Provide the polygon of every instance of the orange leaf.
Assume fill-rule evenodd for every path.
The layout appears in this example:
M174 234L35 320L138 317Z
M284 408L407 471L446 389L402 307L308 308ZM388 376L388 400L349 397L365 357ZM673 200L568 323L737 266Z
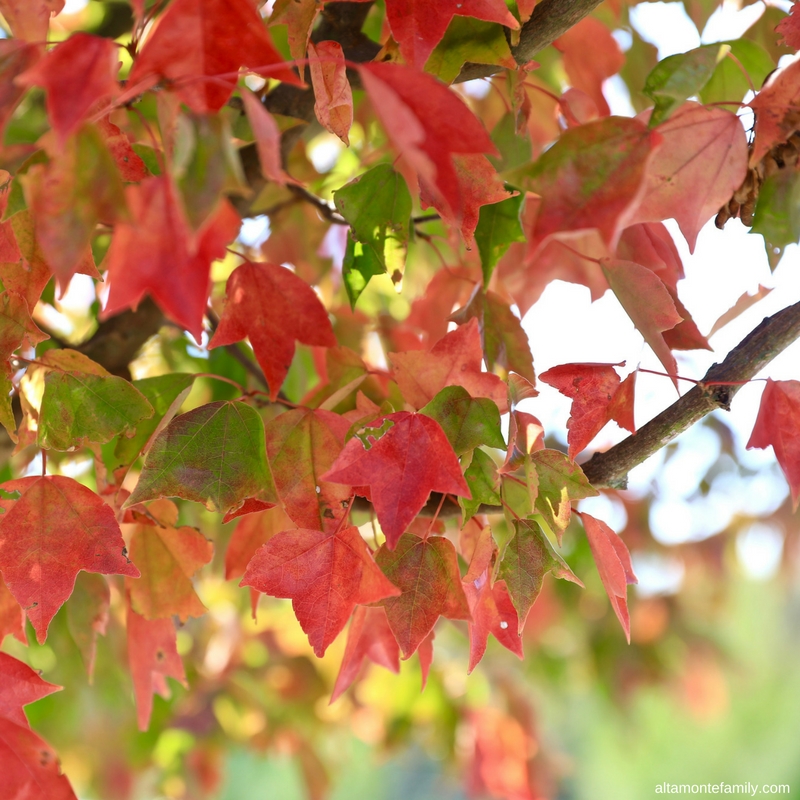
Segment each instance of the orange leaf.
M314 110L321 125L339 137L349 147L349 139L348 135L353 118L353 104L351 88L347 78L343 51L339 42L323 41L316 44L308 43L308 49L310 74L316 100Z

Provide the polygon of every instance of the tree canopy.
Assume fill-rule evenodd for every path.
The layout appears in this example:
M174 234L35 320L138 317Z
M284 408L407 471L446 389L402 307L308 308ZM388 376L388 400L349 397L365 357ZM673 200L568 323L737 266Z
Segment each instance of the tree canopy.
M319 728L369 716L365 679L378 667L434 681L441 749L462 758L472 794L506 798L555 797L556 777L536 756L534 719L510 673L496 682L506 709L461 702L447 675L482 671L487 660L537 659L525 650L552 615L582 613L588 641L601 626L609 659L641 657L632 673L643 675L660 611L643 601L642 634L632 636L628 587L636 582L636 555L652 549L645 498L624 493L628 473L717 409L728 409L742 385L767 379L747 448L772 449L790 495L780 512L788 520L800 503L800 380L774 380L764 368L800 336L800 303L770 315L704 375L683 374L680 353L713 348L680 298L684 267L676 237L692 252L705 225L746 226L762 239L772 269L800 236L800 16L769 6L743 36L662 58L631 24L625 0L273 0L91 0L0 0L5 37L0 40L0 340L2 347L0 529L0 772L4 796L29 798L218 796L227 739L296 757L310 798L323 798L336 760L320 741ZM594 301L611 292L660 366L608 361L535 365L523 320L556 280L586 287ZM637 378L644 373L661 374L665 409L650 420L635 414ZM541 423L544 385L570 399L565 439ZM627 526L617 531L580 503L601 493L626 510ZM78 747L46 715L84 716L88 738ZM700 32L720 4L709 0L683 4ZM761 297L745 295L714 327L722 328ZM600 335L564 309L565 324L587 340ZM610 422L627 433L612 445L597 436ZM37 668L65 683L63 702Z

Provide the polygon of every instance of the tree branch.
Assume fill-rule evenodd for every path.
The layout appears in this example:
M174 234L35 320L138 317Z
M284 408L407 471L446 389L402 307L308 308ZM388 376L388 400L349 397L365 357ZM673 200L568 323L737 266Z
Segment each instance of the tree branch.
M595 453L582 467L590 483L595 487L625 488L629 471L655 453L716 408L729 409L731 401L742 385L720 385L726 382L748 381L787 347L800 337L800 303L796 303L767 318L730 352L721 364L715 364L707 372L700 385L696 386L632 435L603 453Z

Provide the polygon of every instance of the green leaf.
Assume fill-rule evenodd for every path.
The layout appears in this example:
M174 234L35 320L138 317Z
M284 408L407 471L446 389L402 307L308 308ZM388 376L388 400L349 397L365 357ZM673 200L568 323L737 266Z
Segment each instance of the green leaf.
M655 104L649 126L653 127L667 119L671 112L692 96L698 95L711 77L721 57L728 51L726 47L715 44L700 47L681 54L670 56L662 60L648 75L643 91Z
M163 497L178 497L202 503L210 510L228 512L239 507L248 497L275 504L277 496L266 455L264 426L260 416L254 409L238 401L221 401L202 406L175 418L155 439L148 454L138 483L125 506Z
M384 274L386 270L380 262L372 249L348 236L342 268L343 278L351 309L355 308L356 302L373 276Z
M120 433L132 432L141 420L152 418L153 408L144 396L129 382L120 377L111 375L99 365L77 351L67 350L50 350L40 359L49 369L44 380L44 391L38 423L38 443L40 447L65 451L83 446L89 443L106 443Z
M503 66L512 68L516 66L502 26L498 24L479 20L473 17L455 16L450 23L444 36L425 63L425 70L449 85L453 82L466 62Z
M523 242L525 238L520 220L520 211L523 200L521 193L500 202L482 206L480 210L479 221L475 231L475 238L480 256L484 282L484 286L488 287L494 268L513 242Z
M501 498L497 490L497 468L495 463L489 455L482 450L474 449L471 462L463 474L472 495L471 499L459 497L459 503L462 509L464 524L475 515L482 504L500 506Z
M351 264L345 267L351 275L352 287L347 286L352 306L372 275L389 272L395 282L404 271L412 205L410 194L404 178L387 164L381 164L371 169L334 193L334 203L340 214L350 223L352 236L357 243L352 247ZM359 288L359 280L363 280L363 286Z
M517 135L515 115L511 112L506 112L491 132L491 138L500 154L500 158L490 155L486 156L498 172L502 172L519 167L530 162L532 158L532 152L531 141L527 135Z
M740 102L751 88L751 84L757 88L762 86L764 80L776 65L769 53L757 43L743 39L720 43L729 46L731 57L725 57L717 65L709 81L698 94L705 105L720 102Z
M14 415L11 402L11 393L14 388L9 375L4 370L0 370L0 422L6 430L9 436L15 444L18 440L16 433L17 424Z
M567 455L557 450L545 449L530 454L531 461L538 474L539 483L535 509L541 514L545 521L560 539L569 522L571 513L571 501L598 495L598 491L591 486L580 467L569 459Z
M134 381L132 385L141 392L155 410L153 416L139 424L134 435L130 438L122 437L118 440L114 453L118 466L131 464L136 459L158 427L169 421L188 395L194 381L194 376L186 373L173 373L165 375Z
M461 455L481 445L485 445L501 449L506 449L500 427L500 414L496 404L488 398L472 398L464 388L459 386L450 386L441 390L420 412L436 420L442 428L457 455Z
M800 174L796 170L784 169L770 176L761 187L754 213L752 232L763 234L770 264L773 270L782 256L785 246L800 241Z
M519 619L519 633L521 634L528 614L541 590L545 573L552 572L555 577L568 580L582 586L582 582L577 578L566 563L556 552L539 524L532 520L514 520L515 535L507 545L499 569L498 579L505 581L514 606L517 611Z

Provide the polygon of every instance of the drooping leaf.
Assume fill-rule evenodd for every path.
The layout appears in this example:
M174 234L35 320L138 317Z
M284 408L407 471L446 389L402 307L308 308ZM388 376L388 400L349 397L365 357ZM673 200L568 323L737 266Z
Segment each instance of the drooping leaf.
M28 722L22 707L62 689L62 687L49 683L41 678L39 673L26 664L6 653L0 653L0 718L11 721L19 725L27 727Z
M604 522L583 511L581 516L593 556L605 589L615 613L630 644L630 621L627 603L627 585L638 583L632 568L630 555L627 548L618 535Z
M549 540L537 522L530 520L515 520L514 524L515 534L505 549L499 569L499 578L505 581L509 594L518 614L518 633L521 634L530 609L540 593L545 573L552 572L555 577L568 580L581 586L583 585L553 548Z
M110 592L108 582L102 575L82 572L77 577L74 590L67 604L67 625L70 633L78 648L88 676L89 684L93 682L97 637L105 635L109 618Z
M800 380L778 381L767 379L766 387L763 391L758 415L750 438L747 444L747 449L773 447L776 458L789 484L792 496L794 511L800 504L800 417Z
M168 499L151 503L147 511L154 517L153 521L142 517L131 535L130 554L142 574L138 579L126 581L126 589L132 609L148 620L166 618L176 615L183 623L191 616L200 618L207 610L197 595L192 582L192 575L212 560L214 545L195 528L186 526L176 527L178 510Z
M347 502L352 493L349 487L322 480L320 476L329 470L344 446L350 423L340 415L325 410L293 409L276 417L266 425L266 442L268 458L275 480L277 492L284 504L286 512L298 527L332 532L347 512Z
M433 535L423 539L409 532L400 537L395 548L389 549L388 542L377 551L375 559L382 572L402 592L399 596L387 598L381 602L405 660L410 657L428 635L440 616L455 619L470 620L470 613L467 599L462 588L455 549L447 539Z
M153 408L144 396L128 381L110 374L98 364L77 351L69 350L49 350L40 360L48 369L44 382L44 391L38 425L38 443L42 447L65 451L82 446L89 442L106 443L120 433L133 432L139 421L153 417Z
M270 25L285 24L288 30L288 40L289 50L293 59L298 62L300 77L303 78L305 65L302 60L306 54L306 48L314 22L321 9L321 4L316 0L276 0L269 20Z
M357 604L369 604L400 594L399 590L386 578L374 561L371 553L356 527L344 527L331 534L302 528L278 533L257 551L246 570L241 585L251 586L266 594L292 599L294 611L316 654L320 657L342 630Z
M675 111L669 119L655 128L664 140L648 165L643 199L632 221L659 221L672 217L677 221L693 253L699 231L741 184L747 171L748 146L744 129L738 115L718 107L710 108L694 103L686 103Z
M455 453L460 456L482 445L505 449L506 445L500 429L500 413L495 403L485 398L472 398L466 390L459 386L451 386L442 390L426 405L419 411L438 422L452 446Z
M399 660L400 654L399 646L390 627L385 610L381 607L373 607L357 606L353 614L348 632L346 648L330 701L335 702L357 678L365 658L397 674L400 668Z
M177 650L175 625L171 619L148 620L134 611L130 604L130 600L126 597L127 619L127 634L128 656L136 703L138 727L142 732L148 729L153 703L153 695L157 693L165 698L169 698L171 693L165 678L170 677L187 686L183 664Z
M93 492L70 478L62 476L43 476L18 479L6 482L2 488L9 492L18 491L22 494L8 509L9 502L0 498L0 504L8 510L0 518L0 565L6 584L27 614L36 632L38 641L44 642L50 621L72 592L77 574L80 570L105 574L120 574L137 578L140 572L126 557L123 539L112 509Z
M254 136L262 173L265 178L281 185L296 182L284 171L281 161L281 153L280 148L281 134L277 122L267 110L257 96L247 89L241 89L241 95L249 123Z
M524 196L519 194L500 202L483 206L480 211L479 221L475 233L475 239L480 256L484 282L484 286L488 288L495 266L513 242L523 242L525 238L519 217Z
M348 236L342 267L342 276L350 304L351 310L354 310L357 302L372 277L384 274L387 270L372 247ZM397 269L392 275L398 279L402 277L402 273Z
M119 59L117 47L111 39L82 32L76 32L59 44L37 63L16 79L18 83L28 86L36 85L44 87L47 94L46 103L48 114L53 128L62 142L88 117L90 111L101 102L110 100L119 90L116 78L119 67Z
M425 504L431 490L469 497L469 491L456 456L441 427L431 418L421 414L397 412L375 419L369 427L349 441L330 469L320 477L324 480L358 486L369 486L372 501L389 549L393 549L400 537Z
M631 425L633 409L633 398L632 383L628 386L620 401L617 397L622 383L613 367L622 365L602 364L565 364L552 368L539 376L541 380L556 388L559 392L573 400L567 425L568 431L569 457L572 459L587 446L600 430L612 419L633 433L635 429Z
M470 396L488 398L496 404L502 414L507 411L507 387L499 377L481 370L484 353L482 348L479 320L470 320L444 336L428 352L412 351L401 353L390 353L389 358L393 368L393 376L399 385L405 401L419 409L430 402L439 391L448 386L459 386L466 390Z
M602 90L603 81L618 73L625 61L625 57L608 27L594 17L586 17L577 24L570 28L554 42L554 46L563 53L564 66L570 85L589 96L594 103L600 116L608 116L611 112Z
M194 376L186 373L170 373L170 374L133 381L133 385L146 399L152 407L154 412L152 416L137 423L135 433L132 437L122 436L117 442L114 453L117 463L121 465L131 464L143 450L153 435L170 421L188 395L194 382Z
M497 466L490 456L480 449L475 449L470 464L464 472L464 476L471 493L471 499L459 498L463 514L463 523L466 524L479 510L482 504L498 506L502 503L498 488Z
M340 138L349 147L349 132L353 117L353 104L352 93L347 76L343 50L341 45L334 41L321 41L314 44L308 43L309 69L315 96L315 113L322 126Z
M139 85L139 91L163 78L185 104L198 113L218 111L230 97L236 85L235 73L243 64L266 76L294 84L301 82L288 67L282 65L283 59L275 48L261 18L253 5L247 0L174 0L160 17L156 28L148 38L131 71L129 81L132 87Z
M202 503L209 509L227 513L239 507L247 498L255 498L274 505L277 500L272 474L267 461L263 422L256 411L242 402L232 401L219 401L201 406L174 419L156 437L148 453L138 482L125 506L165 497L178 497Z
M662 280L650 270L636 263L619 259L605 259L601 263L604 274L610 286L620 303L675 383L677 372L677 364L664 338L664 332L673 328L683 320L676 310L674 302Z
M229 277L226 288L226 304L218 327L209 344L209 349L234 343L248 337L269 385L271 399L275 400L294 356L296 339L310 345L333 347L336 342L326 311L310 286L287 269L278 265L245 261Z
M351 267L361 273L364 287L372 275L387 272L394 276L396 270L401 277L404 270L412 207L411 197L405 179L387 163L372 168L334 193L334 202L338 211L351 224L351 236L362 245L362 254L353 248L354 263ZM350 291L352 306L360 292Z
M454 154L495 154L495 149L487 133L466 106L453 92L430 76L407 67L385 63L371 63L358 67L361 78L388 135L397 149L429 187L438 193L451 210L453 217L462 218L463 206L457 172L452 158Z
M711 77L718 63L726 52L719 44L701 46L687 52L670 56L661 60L648 76L643 91L656 104L650 120L651 126L658 125L669 117L671 113L691 97L699 94Z
M760 189L754 213L752 231L760 234L764 237L768 258L773 269L781 258L787 245L800 242L800 173L795 170L785 169L767 177Z

